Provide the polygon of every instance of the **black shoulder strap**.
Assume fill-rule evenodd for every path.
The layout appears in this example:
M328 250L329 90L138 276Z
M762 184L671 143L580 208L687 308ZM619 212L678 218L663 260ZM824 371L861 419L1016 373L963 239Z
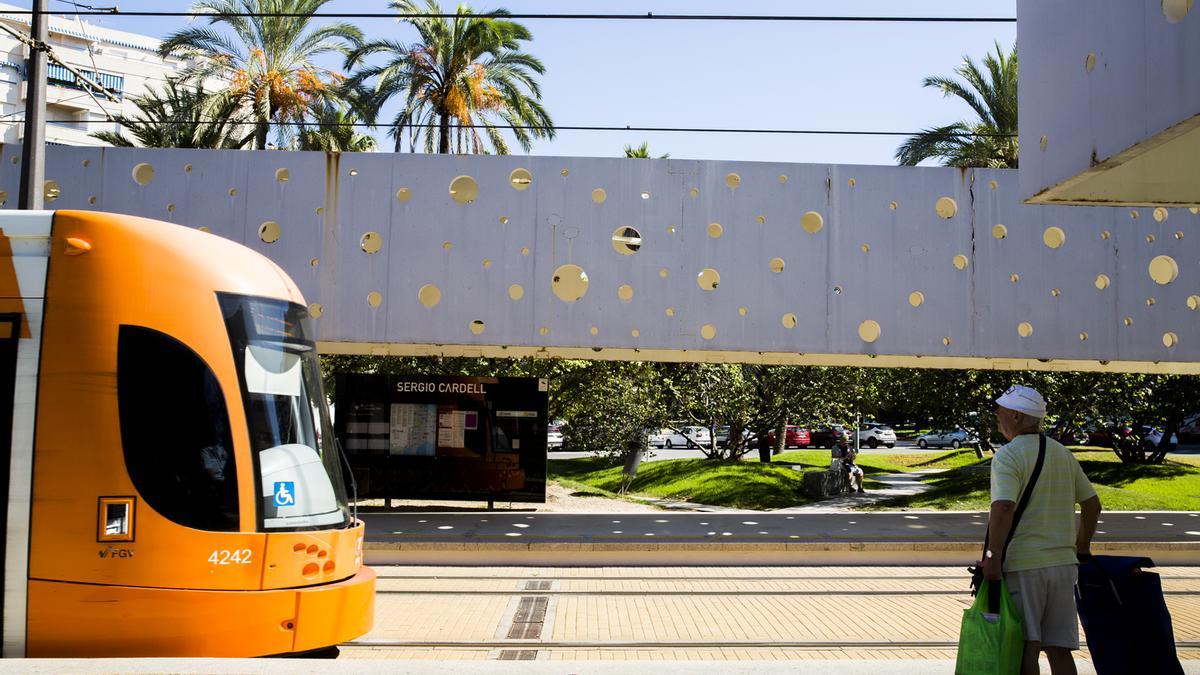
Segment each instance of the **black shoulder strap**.
M1039 453L1031 476L1023 491L1014 514L1011 526L1000 557L1002 564L1005 557L1008 546L1014 535L1023 513L1028 505L1044 464L1046 448L1046 438L1044 434L1039 434ZM990 530L990 524L985 535L983 545L986 556Z
M1002 563L1008 547L1014 535L1023 513L1028 505L1044 464L1046 449L1046 438L1044 434L1039 434L1039 451L1037 460L1029 481L1024 490L1014 516L1001 556Z

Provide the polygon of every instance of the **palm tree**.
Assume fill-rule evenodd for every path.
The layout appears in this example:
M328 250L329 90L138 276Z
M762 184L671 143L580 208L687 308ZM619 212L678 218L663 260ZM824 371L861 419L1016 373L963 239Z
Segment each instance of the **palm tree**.
M927 159L940 158L944 166L967 167L1018 168L1017 117L1017 48L1015 44L1007 56L997 41L995 54L988 53L983 60L984 72L968 57L964 56L963 62L955 71L967 84L951 78L927 77L922 86L939 88L945 97L955 96L967 103L977 115L978 120L957 122L945 126L924 130L908 139L896 150L895 157L901 165L913 166Z
M387 39L366 44L349 56L345 68L361 67L346 85L351 88L368 87L376 110L392 97L403 97L404 102L391 124L396 151L401 150L405 131L409 133L410 150L415 151L419 138L424 137L424 151L478 153L486 152L480 132L482 127L495 154L508 154L509 148L497 124L508 126L523 149L528 153L535 138L554 138L555 132L552 120L541 104L541 90L535 76L544 74L546 68L537 58L520 50L520 42L532 40L532 33L522 25L505 18L510 13L503 9L476 15L469 7L459 5L453 18L432 18L413 14L444 14L437 0L394 0L388 5L417 30L420 40L410 45ZM385 56L381 63L365 64L365 58L375 55Z
M362 44L362 32L356 27L345 22L327 23L313 27L311 15L332 0L197 0L191 11L209 16L207 27L188 27L169 36L160 47L161 56L173 54L197 59L196 63L184 71L183 77L190 81L208 82L219 80L225 86L209 96L205 111L211 119L227 101L234 100L250 112L255 124L254 147L266 148L270 126L278 123L281 145L290 138L292 126L304 121L314 109L344 101L343 75L314 64L314 57L329 53L348 54ZM219 23L232 30L232 35L214 28Z
M365 152L375 150L376 142L372 136L357 132L357 126L360 122L359 117L353 112L343 108L328 106L317 112L312 123L302 123L299 132L297 149L330 152Z
M635 148L632 145L626 144L624 148L624 158L652 158L648 149L648 142L643 142L639 147ZM661 159L665 159L669 158L669 153L665 153L657 158Z
M247 133L246 120L237 101L225 99L210 119L204 112L206 102L210 95L202 87L192 88L170 78L160 92L148 87L145 94L131 99L140 112L135 117L117 116L116 121L134 137L127 138L122 131L97 131L92 136L117 147L232 149L243 147L251 141L253 132Z

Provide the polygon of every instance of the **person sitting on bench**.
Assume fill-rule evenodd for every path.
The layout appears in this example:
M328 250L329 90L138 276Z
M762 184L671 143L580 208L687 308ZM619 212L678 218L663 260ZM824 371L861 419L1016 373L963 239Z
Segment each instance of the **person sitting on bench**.
M858 453L848 447L847 439L843 436L839 439L832 452L835 457L841 459L842 469L847 475L848 493L864 493L863 484L864 471L854 463Z

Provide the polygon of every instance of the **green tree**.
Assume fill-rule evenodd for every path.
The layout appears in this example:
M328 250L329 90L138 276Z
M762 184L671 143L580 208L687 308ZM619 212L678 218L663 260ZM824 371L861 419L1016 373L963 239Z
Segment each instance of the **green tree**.
M624 158L638 158L645 159L652 158L648 149L648 142L644 142L635 149L632 145L626 144L624 148ZM669 159L669 153L665 153L657 158L659 159Z
M326 106L315 114L313 121L301 123L297 140L297 149L302 150L333 152L364 152L374 150L376 146L376 140L368 134L359 133L357 126L361 120L353 111L333 106Z
M709 429L711 442L708 447L700 448L709 459L736 459L747 451L741 440L742 429L748 428L754 418L757 402L753 383L747 376L748 372L744 367L732 364L660 363L658 385L666 397L672 418ZM715 441L717 426L729 425L729 442L726 448L718 447Z
M560 391L559 407L567 424L564 429L564 447L598 452L613 459L628 459L627 455L644 446L647 432L665 425L667 401L659 384L656 364L641 362L593 361L563 374L557 383Z
M922 86L940 89L944 97L955 97L966 103L974 112L977 119L960 121L944 126L926 129L908 139L896 150L895 157L900 165L914 166L927 159L940 159L945 166L962 167L1018 168L1017 117L1017 45L1006 55L997 41L994 54L984 56L982 69L969 57L964 56L963 63L954 71L963 81L946 77L926 77Z
M423 138L425 153L485 153L481 128L489 141L491 152L508 155L509 147L497 124L509 125L518 143L528 153L535 138L554 138L554 124L541 103L541 90L536 77L545 73L545 67L536 57L521 51L521 42L533 40L531 32L520 23L504 18L510 14L505 8L477 15L467 6L459 5L452 19L412 15L444 13L436 0L393 0L389 6L418 31L420 41L410 44L389 40L373 41L354 51L347 59L346 68L359 67L348 83L351 88L369 90L375 111L394 96L404 99L401 108L392 121L390 134L395 140L395 150L401 150L405 131L409 134L410 150L415 151L419 139ZM366 63L369 57L382 56L382 62Z
M332 0L200 0L192 5L192 12L208 16L208 26L190 26L166 37L159 50L162 56L173 54L197 59L182 75L186 80L200 82L221 81L225 86L209 95L205 108L206 117L212 119L231 101L236 101L250 116L255 126L254 147L265 150L271 125L278 125L279 146L290 145L295 128L316 110L343 102L346 97L343 75L315 64L315 59L322 54L337 53L347 55L362 44L362 33L356 26L343 22L316 22L311 15ZM223 25L228 31L217 30L217 25Z
M1128 377L1141 377L1143 386L1134 388L1133 405L1119 409L1128 413L1134 424L1135 434L1130 443L1113 447L1114 451L1122 461L1136 463L1163 463L1167 453L1175 449L1175 444L1171 442L1172 436L1178 432L1185 419L1197 413L1200 406L1200 377L1179 375L1125 376ZM1156 445L1143 438L1139 429L1143 424L1160 428L1163 432L1161 441Z
M241 148L251 141L239 105L234 101L226 101L215 111L216 117L210 119L204 110L208 95L202 86L193 88L170 78L160 91L148 86L145 93L131 99L139 112L132 117L121 115L115 119L133 138L127 137L123 131L99 131L90 135L114 146L123 147L230 149Z

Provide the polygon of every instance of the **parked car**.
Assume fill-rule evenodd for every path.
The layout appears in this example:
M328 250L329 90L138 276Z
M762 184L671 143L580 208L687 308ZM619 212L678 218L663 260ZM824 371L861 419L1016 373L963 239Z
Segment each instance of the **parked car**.
M666 435L663 430L647 430L647 446L654 448L662 448L666 446Z
M951 447L956 449L962 446L977 444L979 440L975 434L964 429L948 430L936 431L918 436L917 443L919 448L936 447Z
M711 447L711 434L708 429L700 426L684 426L677 430L667 429L660 431L664 436L664 447L668 448L681 447L685 448L698 446L706 448Z
M1072 427L1068 428L1060 423L1056 423L1046 429L1046 435L1064 445L1084 445L1088 443L1088 435L1086 431L1077 427Z
M547 442L546 444L547 450L560 450L563 446L563 436L561 426L552 424L548 427L547 436Z
M850 431L840 424L829 425L821 426L810 432L810 441L812 446L825 448L826 447L831 448L838 443L839 439L844 438L848 443L851 439Z
M728 444L728 440L730 428L728 425L717 426L715 438L717 447L726 447ZM747 445L754 437L754 433L747 429L743 428L742 433L743 445Z
M1088 437L1087 442L1090 445L1109 447L1116 445L1122 445L1131 441L1134 429L1130 424L1122 422L1118 423L1106 422L1093 422L1083 428Z
M1200 414L1186 417L1178 430L1178 434L1186 441L1192 441L1200 437Z
M859 446L866 446L873 449L882 445L888 448L895 447L897 439L895 432L891 427L883 424L875 423L866 423L857 431L858 443Z
M806 448L810 446L811 442L811 437L808 430L798 426L792 425L787 425L785 432L784 447L789 448L793 447ZM773 448L776 442L776 431L770 431L767 437L768 442Z
M1146 425L1138 426L1136 430L1141 436L1143 443L1147 443L1153 447L1157 447L1161 444L1163 437L1163 430ZM1176 433L1171 435L1170 443L1174 446L1178 446L1178 438Z

